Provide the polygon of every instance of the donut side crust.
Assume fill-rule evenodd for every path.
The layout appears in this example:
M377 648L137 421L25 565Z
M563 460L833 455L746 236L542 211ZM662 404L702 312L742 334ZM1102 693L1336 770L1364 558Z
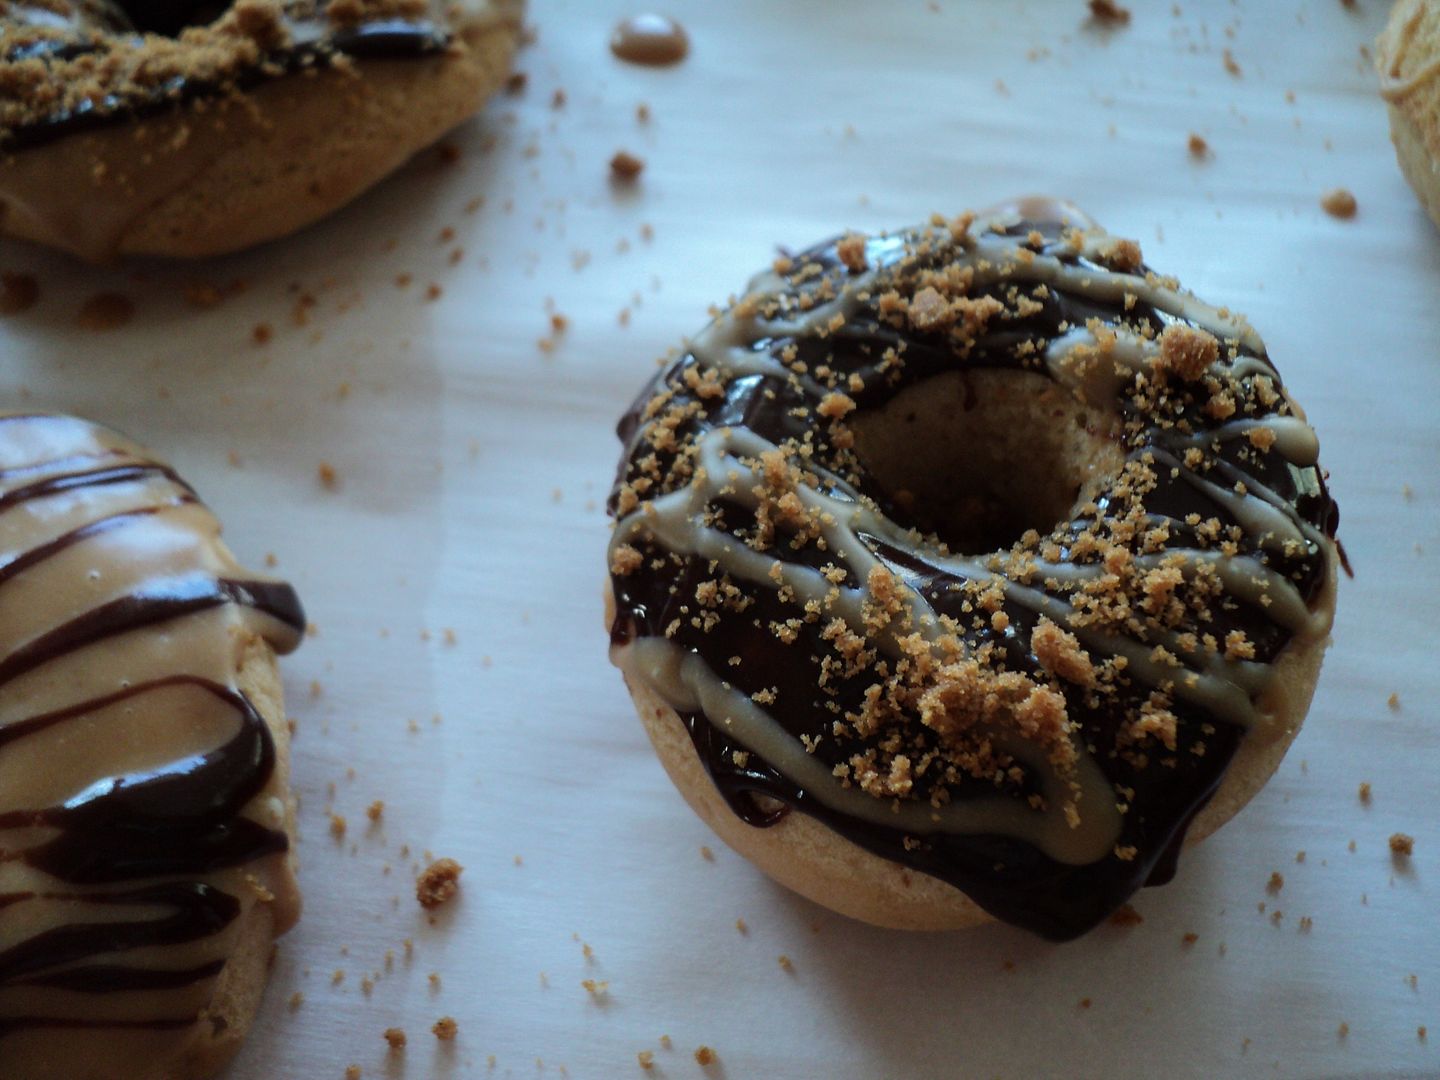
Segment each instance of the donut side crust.
M1393 7L1388 22L1376 41L1375 62L1380 75L1382 96L1386 99L1392 138L1400 168L1431 218L1440 226L1440 4L1432 0L1402 0Z

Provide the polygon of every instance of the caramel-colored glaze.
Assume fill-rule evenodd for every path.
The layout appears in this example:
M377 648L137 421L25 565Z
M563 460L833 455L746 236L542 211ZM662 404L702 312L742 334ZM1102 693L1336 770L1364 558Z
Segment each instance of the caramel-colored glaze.
M610 40L610 50L617 58L630 63L648 66L666 66L677 63L689 54L689 38L682 25L670 17L646 12L626 19L615 27Z
M257 989L240 987L233 968L261 971L271 936L293 926L301 907L292 864L284 721L273 655L294 649L303 634L303 615L290 587L244 572L222 541L217 520L176 473L121 436L83 420L48 414L0 414L0 1074L10 1080L144 1080L202 1074L196 1066L247 1023Z

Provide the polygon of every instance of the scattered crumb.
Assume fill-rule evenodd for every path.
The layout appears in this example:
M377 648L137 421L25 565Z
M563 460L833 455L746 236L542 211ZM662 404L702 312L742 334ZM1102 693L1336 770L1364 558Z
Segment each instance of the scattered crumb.
M407 1037L404 1031L399 1028L393 1027L385 1030L383 1036L388 1045L391 1050L401 1050L407 1045Z
M653 1051L647 1050L642 1050L637 1053L637 1060L641 1069L648 1071L652 1070L654 1066L654 1055Z
M382 800L376 800L368 806L366 811L367 817L371 822L379 822L383 816L385 805Z
M748 933L748 926L743 918L737 918L735 922L735 927L738 932L743 935Z
M1100 21L1122 25L1129 24L1131 17L1131 11L1112 0L1088 0L1088 6L1093 18Z
M1139 925L1144 922L1143 916L1129 904L1125 904L1110 916L1108 921L1113 925L1125 927L1131 927Z
M636 108L636 118L639 123L648 123L652 117L651 108L645 103L639 103Z
M1227 48L1223 52L1223 63L1226 71L1233 76L1237 77L1241 77L1243 73L1231 50Z
M332 835L338 839L343 837L347 830L347 821L345 816L331 813L329 820L329 830Z
M438 1019L431 1029L436 1038L442 1041L451 1041L455 1039L458 1033L458 1025L454 1018L449 1016L445 1016Z
M1349 1033L1349 1027L1348 1022L1341 1021L1337 1029L1337 1037L1342 1040L1347 1038Z
M317 474L320 484L326 489L334 492L338 487L338 474L333 465L327 462L321 462L317 468Z
M715 861L715 856L712 850L707 845L702 845L699 850L702 857L707 861L711 862Z
M694 1058L696 1062L702 1066L708 1066L716 1060L717 1056L715 1051L707 1045L701 1045L694 1051Z
M1210 155L1210 148L1208 143L1203 137L1193 132L1189 134L1187 144L1190 155L1196 159L1204 158Z
M292 1011L298 1010L304 1002L304 992L296 991L290 997L287 1002L288 1008Z
M1392 692L1387 699L1387 705L1390 709L1399 711L1400 706L1400 700L1397 692Z
M1360 783L1358 790L1358 796L1362 804L1369 805L1372 800L1372 787L1370 781Z
M1414 841L1413 837L1407 834L1397 832L1391 835L1388 842L1391 852L1397 856L1408 857L1413 853Z
M123 327L131 321L135 313L135 305L129 298L117 293L100 293L89 298L83 303L77 317L77 324L83 329L94 331L108 331Z
M1420 1025L1417 1029L1417 1039L1422 1042L1426 1041L1428 1033L1427 1027L1424 1025Z
M453 859L443 858L432 862L416 879L416 896L421 906L429 909L437 907L449 901L458 890L458 880L464 868Z
M1270 876L1266 886L1267 891L1273 895L1278 893L1283 889L1284 883L1283 875L1279 871L1274 871Z
M427 301L436 301L443 293L443 288L437 283L432 282L427 286L424 296Z
M645 168L644 160L622 149L614 155L609 163L612 178L619 181L632 182L638 178Z
M598 1000L608 996L608 981L604 980L585 979L581 981L581 985L591 997Z
M524 91L528 82L528 75L524 72L516 71L509 76L504 87L506 93L513 96L518 95Z
M1355 216L1358 205L1354 195L1347 189L1338 187L1327 191L1320 198L1320 205L1325 212L1333 217L1344 219L1349 219Z
M253 342L258 345L265 345L273 338L273 330L270 324L261 322L257 324L252 328L251 335Z
M788 973L793 973L794 967L793 962L788 955L782 954L777 958L777 962L780 968Z
M11 315L23 313L35 305L39 297L39 288L37 279L33 275L6 272L0 275L0 315Z
M363 1074L360 1065L349 1065L345 1071L345 1080L360 1080Z
M1194 932L1186 932L1182 937L1181 941L1184 947L1189 947L1194 945L1199 939L1199 935Z
M1093 1003L1091 998L1087 997L1081 999L1078 1003L1079 1008L1084 1009L1090 1009Z

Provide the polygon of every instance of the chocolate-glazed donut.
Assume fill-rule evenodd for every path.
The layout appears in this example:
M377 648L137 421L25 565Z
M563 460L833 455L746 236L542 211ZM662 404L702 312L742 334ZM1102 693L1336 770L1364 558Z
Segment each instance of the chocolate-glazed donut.
M1246 322L1202 303L1144 267L1137 244L1110 237L1072 207L1029 199L996 212L869 238L850 235L778 262L657 376L619 425L625 454L609 507L617 522L609 550L611 647L664 764L702 818L778 880L833 908L883 925L956 928L993 916L1060 941L1092 929L1143 886L1169 880L1180 848L1232 817L1274 770L1309 707L1333 612L1337 513L1318 464L1318 442Z
M0 935L0 1072L9 1080L168 1080L211 1076L235 1052L248 1029L267 976L274 938L295 923L300 906L291 850L293 807L288 785L288 737L274 655L295 648L305 630L302 609L290 586L243 571L221 540L217 521L173 470L111 431L75 418L46 414L0 414Z
M478 108L505 76L518 38L522 0L259 0L0 0L0 231L103 261L125 252L196 257L235 250L294 231L348 201Z

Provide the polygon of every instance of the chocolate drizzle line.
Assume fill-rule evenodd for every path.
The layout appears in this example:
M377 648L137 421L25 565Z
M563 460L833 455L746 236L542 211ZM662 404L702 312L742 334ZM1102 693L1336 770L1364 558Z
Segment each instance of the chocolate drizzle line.
M63 109L0 132L0 149L15 151L44 145L62 137L167 113L184 104L243 92L279 78L324 67L338 57L381 60L412 60L440 56L455 40L449 29L432 19L385 15L342 26L331 24L322 10L303 14L301 5L291 5L281 21L287 33L286 44L268 50L255 62L242 67L225 80L180 76L150 87L133 86L126 91L107 93L72 109ZM110 26L89 22L78 14L72 21L71 37L27 39L0 52L0 62L15 62L33 59L52 65L91 55L101 60L113 39L141 45L147 35L131 30L122 5L116 5ZM0 46L28 24L12 18L0 18ZM206 5L193 2L188 6L200 12Z
M239 688L178 670L138 680L43 713L11 719L0 728L0 757L26 752L29 740L111 711L118 714L183 730L206 717L229 718L234 730L222 743L91 782L55 804L0 811L0 884L7 864L22 864L69 888L16 891L0 894L0 1058L7 1034L36 1029L124 1028L163 1031L188 1028L201 1014L118 1017L83 1009L58 1016L27 1009L11 1014L19 987L92 996L189 990L217 977L226 965L220 956L173 968L152 968L122 958L130 950L196 944L223 932L243 911L240 900L203 877L218 871L244 867L288 850L287 835L246 816L247 807L270 786L277 752L267 722ZM305 617L293 589L280 582L231 578L197 570L147 577L123 594L90 607L10 648L0 659L0 710L25 676L63 666L81 651L154 628L181 639L188 619L220 607L255 613L272 648L289 652L304 633ZM0 515L29 510L41 531L53 513L73 522L76 498L99 515L21 551L0 567L0 603L6 602L5 589L47 569L51 559L173 513L205 514L193 491L166 466L131 455L123 445L0 469L0 480L62 470L0 494ZM16 940L8 920L37 904L108 908L131 915L61 923ZM50 446L76 431L81 441L111 439L108 433L67 417L24 416L24 427L46 431ZM139 506L132 491L117 493L129 507L105 514L96 493L128 484L145 495ZM82 472L72 466L88 458L128 458ZM0 425L0 464L16 452L4 446L14 418ZM97 549L92 565L103 566L112 549ZM60 497L68 506L49 512L47 501ZM201 527L194 544L212 543Z
M1059 221L1012 218L984 238L986 257L999 261L1023 247L1058 261L1061 270L1031 314L994 320L963 354L932 333L898 330L878 314L877 299L921 232L871 238L865 247L870 274L855 287L843 326L827 325L825 334L795 330L796 321L758 319L733 335L722 317L708 332L723 337L732 356L753 355L707 396L694 390L724 351L695 347L658 375L618 425L624 452L609 511L617 517L621 494L646 458L661 460L661 473L685 451L730 431L753 434L764 445L800 442L815 449L805 468L832 506L866 500L899 524L884 535L858 534L857 541L941 615L960 620L968 648L991 645L1012 671L1040 672L1031 644L1040 605L1064 603L1064 595L1036 586L1043 597L1022 603L1009 593L1001 609L1009 621L1005 630L972 630L960 607L967 575L928 542L898 542L912 517L865 474L855 484L830 469L835 453L814 417L825 387L791 372L829 367L842 384L854 373L864 384L852 397L860 412L881 407L906 388L943 374L988 369L1024 370L1055 378L1021 343L1059 341L1089 321L1159 333L1170 325L1199 326L1198 304L1165 287L1113 300L1091 285L1118 277L1092 253L1073 250ZM935 831L921 835L839 811L696 710L676 707L710 776L738 817L757 828L775 825L789 809L807 813L872 853L953 884L994 916L1054 940L1071 939L1100 923L1142 886L1170 880L1188 824L1215 793L1244 735L1243 725L1178 696L1173 703L1181 749L1203 742L1203 754L1179 752L1160 767L1141 768L1120 751L1124 708L1113 704L1088 705L1067 687L1067 699L1093 761L1114 790L1134 789L1112 855L1076 865L1060 861L1012 836ZM821 624L802 627L797 644L781 648L767 627L797 614L768 588L749 586L743 615L725 615L702 632L684 615L701 585L717 577L714 551L677 548L657 537L653 508L683 485L664 481L619 521L614 542L637 548L639 570L611 574L616 610L611 642L618 655L647 639L668 643L741 698L778 690L769 718L796 740L821 737L812 756L828 769L845 761L828 738L837 706L858 712L867 682L853 679L828 700L818 692ZM1146 497L1146 513L1171 529L1165 552L1198 548L1192 519L1238 523L1218 492L1241 480L1254 498L1310 540L1281 552L1247 527L1238 554L1284 578L1308 607L1316 604L1329 579L1338 512L1318 467L1272 453L1242 458L1222 423L1199 414L1188 417L1204 443L1208 469L1202 477L1185 464L1185 451L1198 440L1140 414L1125 396L1117 402L1123 416L1141 421L1142 434L1123 445L1128 461L1154 461L1155 488ZM800 281L766 276L751 294L788 299L787 311L824 306L827 283L843 291L847 275L834 240L793 259ZM1251 670L1272 663L1296 634L1279 616L1242 594L1216 602L1211 633L1242 632L1255 650ZM705 503L707 536L744 539L754 534L755 517L747 507L720 497ZM1248 331L1234 335L1219 370L1262 373L1284 394L1259 340ZM659 450L647 439L657 392L677 411L692 410L674 431L677 449ZM1093 516L1058 527L1053 537L1066 551L1111 505L1102 493ZM977 285L968 296L1003 298L1024 273ZM993 785L978 781L951 791L955 803L995 797ZM785 544L783 536L764 556L801 561L821 557ZM1150 687L1136 678L1126 709L1144 701ZM904 358L898 367L881 360L891 346ZM755 795L782 804L780 810L762 809ZM1287 416L1283 402L1260 419ZM1132 279L1148 280L1140 265Z

